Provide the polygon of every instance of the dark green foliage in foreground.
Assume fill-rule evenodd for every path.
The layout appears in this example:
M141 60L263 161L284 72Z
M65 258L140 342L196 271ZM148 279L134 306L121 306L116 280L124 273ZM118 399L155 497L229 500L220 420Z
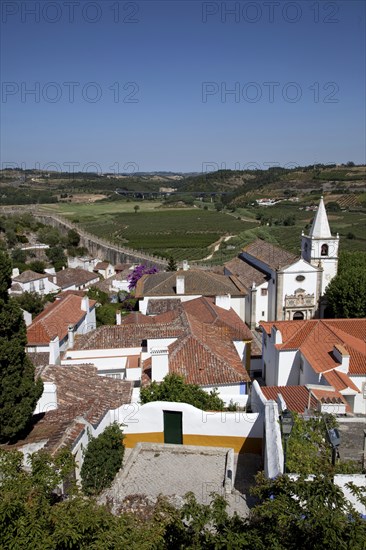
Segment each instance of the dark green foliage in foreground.
M330 474L334 473L332 463L331 465L332 453L331 446L327 438L327 429L334 428L338 426L335 415L326 414L322 414L308 420L293 412L295 423L288 441L287 470L297 474L310 475L317 472L321 472ZM361 465L354 461L343 461L337 460L335 467L335 473L361 473Z
M81 469L82 487L85 494L90 495L97 494L110 485L119 469L121 468L124 454L124 446L122 442L124 436L118 425L114 423L106 428L99 436L90 440L85 455L83 464Z
M197 385L185 383L184 378L174 373L168 375L164 378L163 382L159 383L153 381L148 387L141 388L140 395L141 402L144 404L153 401L158 401L181 402L190 404L202 410L224 410L224 403L217 394L217 391L213 390L208 394Z
M354 253L341 252L339 262L338 274L332 280L326 289L326 297L329 310L327 318L361 318L366 317L366 254L361 252L352 252Z
M294 481L285 476L272 480L265 479L263 475L258 475L252 492L259 501L247 518L227 515L225 500L221 496L213 495L211 504L200 505L192 494L187 494L183 506L179 511L162 498L156 503L130 514L122 505L119 516L112 515L107 506L99 506L93 498L82 496L75 486L69 484L69 498L59 499L53 492L61 482L68 479L73 466L70 454L65 450L52 459L42 451L31 457L29 472L22 470L22 453L0 450L0 547L4 549L65 550L122 550L129 548L140 550L215 549L286 550L364 550L366 537L366 523L345 499L341 490L332 482L332 478L320 475L308 483L304 478ZM355 490L359 500L365 503L365 491Z
M7 290L11 283L11 262L6 253L0 251L0 441L4 442L16 437L27 425L32 415L38 400L43 391L43 384L40 379L35 381L34 377L35 373L33 365L25 353L26 337L26 329L21 309L17 302L10 297Z

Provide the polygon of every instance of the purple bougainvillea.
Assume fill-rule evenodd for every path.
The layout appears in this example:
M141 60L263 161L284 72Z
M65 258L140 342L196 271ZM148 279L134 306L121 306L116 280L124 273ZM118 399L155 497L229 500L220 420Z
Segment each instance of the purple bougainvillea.
M151 267L144 265L139 265L134 268L134 269L130 275L128 275L127 279L129 284L128 285L129 291L134 290L139 279L145 274L153 274L158 272L158 269L154 266L155 267Z

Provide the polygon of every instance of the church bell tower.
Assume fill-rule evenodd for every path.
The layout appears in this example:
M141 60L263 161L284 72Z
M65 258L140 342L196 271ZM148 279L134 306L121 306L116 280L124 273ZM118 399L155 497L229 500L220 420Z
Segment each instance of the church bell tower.
M339 235L335 237L331 235L329 224L324 203L322 196L308 236L302 233L301 252L302 258L316 267L321 266L323 271L321 286L321 295L323 295L327 286L337 273L338 261Z

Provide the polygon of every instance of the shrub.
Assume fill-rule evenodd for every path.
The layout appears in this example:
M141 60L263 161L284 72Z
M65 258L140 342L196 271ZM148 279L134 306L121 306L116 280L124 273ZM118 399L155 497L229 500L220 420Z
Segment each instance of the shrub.
M185 383L184 378L176 374L172 373L167 375L161 383L153 382L147 387L141 388L140 397L143 404L153 401L181 402L190 404L202 410L224 410L224 403L217 394L217 390L212 390L209 394L197 385Z
M121 467L123 462L124 450L123 440L124 436L122 431L116 422L109 426L96 438L90 438L88 446L85 452L83 465L81 469L82 487L84 493L88 495L98 494L105 488L110 486L115 476Z

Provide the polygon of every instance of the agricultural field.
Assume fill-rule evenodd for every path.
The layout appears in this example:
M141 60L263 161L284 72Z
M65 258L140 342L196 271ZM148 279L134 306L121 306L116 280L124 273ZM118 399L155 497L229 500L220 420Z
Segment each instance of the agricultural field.
M159 201L118 201L114 202L102 201L91 204L55 204L42 206L42 210L48 210L66 217L88 232L107 239L118 245L144 251L162 257L173 257L178 262L183 260L198 261L206 260L208 264L220 264L236 256L244 246L256 238L262 238L298 254L300 253L300 239L302 230L308 232L315 212L305 210L301 203L282 202L272 207L253 207L245 209L238 209L235 213L215 211L211 203L206 211L198 206L194 208L164 208ZM328 213L332 234L340 233L340 250L366 251L366 212L361 211L355 212L340 211ZM290 225L283 225L284 221L291 219ZM254 219L260 215L264 216L263 220ZM314 203L318 203L318 197L314 197ZM140 208L135 212L136 204Z
M167 258L171 256L177 261L188 260L200 260L206 258L213 249L213 245L223 237L231 235L235 236L259 224L255 221L243 221L232 215L201 208L159 208L159 202L125 202L119 201L113 203L103 202L92 204L66 204L48 205L47 210L65 216L85 230L96 235L107 239L118 245L125 246ZM139 205L139 210L135 212L134 205Z

